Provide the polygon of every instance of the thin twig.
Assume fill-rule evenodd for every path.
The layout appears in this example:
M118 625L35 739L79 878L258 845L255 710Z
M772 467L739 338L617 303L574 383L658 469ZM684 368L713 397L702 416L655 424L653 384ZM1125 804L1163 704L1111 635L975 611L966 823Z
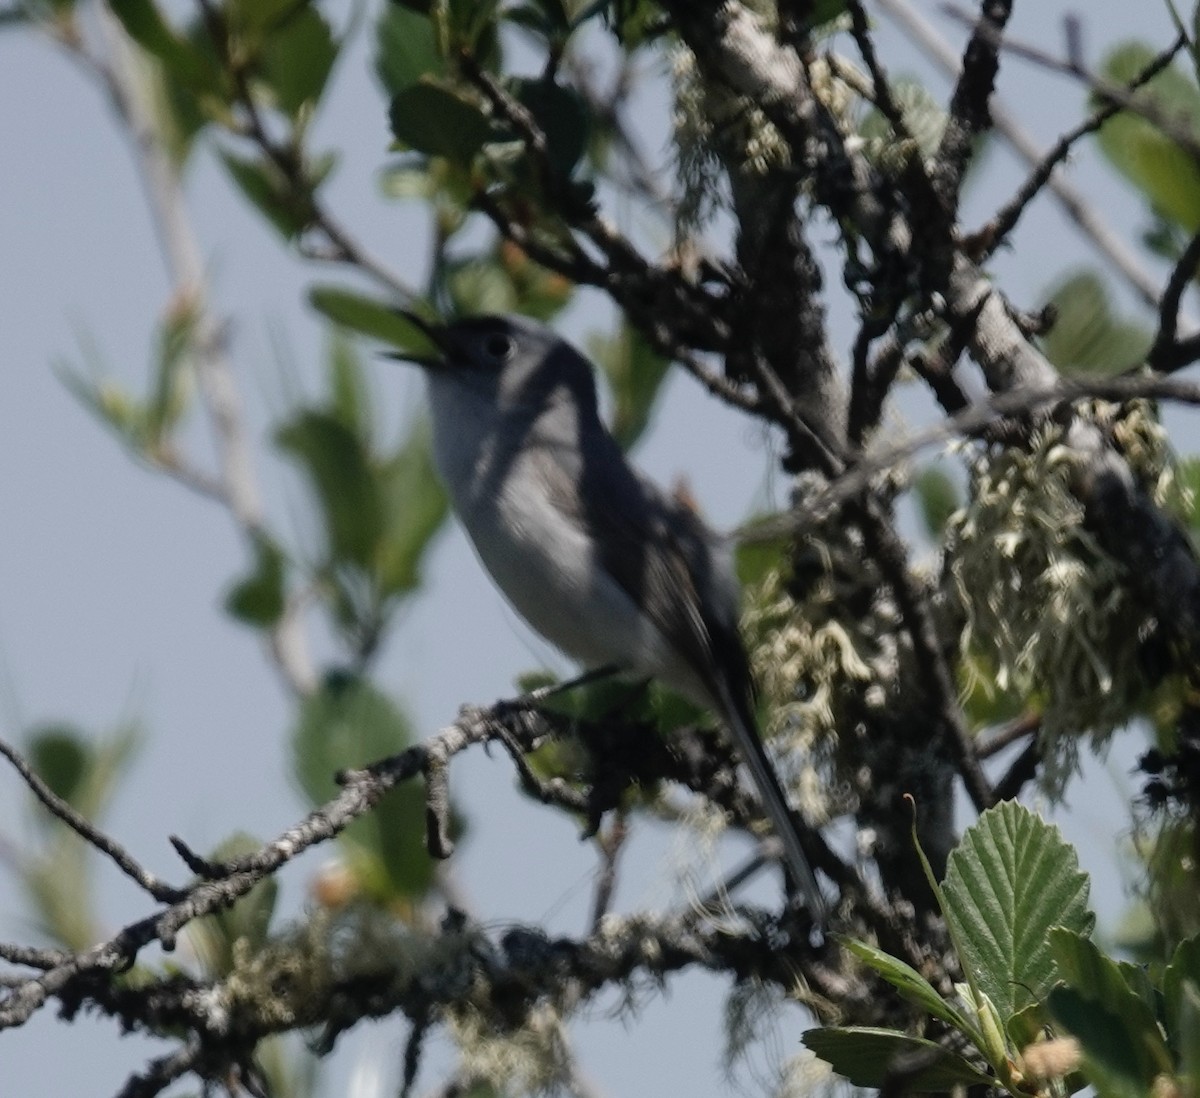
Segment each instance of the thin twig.
M56 817L88 843L112 860L122 872L159 902L175 902L185 895L184 891L168 884L139 864L122 845L99 830L66 801L55 793L35 772L19 751L5 740L0 739L0 754L8 760L40 802Z
M1011 721L990 735L977 749L977 753L981 759L989 758L1015 743L1039 732L1041 725L1041 715L1037 713L1027 713Z
M0 942L0 959L13 964L42 969L51 969L66 962L71 957L70 953L61 950L32 948L9 943Z
M1044 188L1058 166L1066 160L1071 150L1079 140L1099 130L1106 121L1124 109L1120 104L1111 101L1101 106L1080 124L1062 136L1042 158L1011 200L1003 207L979 230L968 237L966 247L971 252L970 240L979 239L984 245L977 258L981 260L994 254L1011 233L1030 202ZM1132 93L1170 65L1175 56L1187 45L1187 39L1181 36L1158 55L1127 84L1127 91Z
M1113 230L1094 205L1059 171L1051 175L1047 186L1068 217L1149 307L1158 308L1159 288L1157 282L1128 243ZM942 35L908 0L876 0L877 4L894 19L908 36L944 74L956 79L960 69L959 57ZM993 95L990 107L993 125L1030 169L1034 168L1045 159L1045 152L1014 115Z
M59 37L59 41L104 88L118 120L132 139L138 168L164 258L176 288L176 296L187 301L196 318L193 350L197 375L217 441L221 467L219 485L193 476L180 461L166 467L167 472L223 504L245 536L252 540L263 532L264 516L239 395L227 353L223 326L214 316L206 299L206 275L200 249L191 227L181 180L167 153L153 114L131 76L136 67L92 53L79 38ZM285 611L268 633L276 665L290 688L301 694L310 693L317 683L300 617ZM113 16L101 10L101 23L113 53L133 49Z
M1141 375L1121 377L1064 379L1056 385L1040 389L1021 389L998 393L972 404L959 413L910 436L907 440L867 453L822 490L804 500L801 509L750 523L733 533L741 544L765 543L806 530L846 502L867 491L873 478L894 469L926 448L961 437L976 437L998 428L1006 418L1022 416L1089 399L1121 401L1146 398L1200 406L1200 383L1169 377Z
M194 1036L179 1049L150 1061L145 1070L130 1077L118 1093L116 1098L153 1098L196 1067L203 1053L203 1044Z
M1122 86L1100 77L1087 68L1080 57L1069 54L1064 60L1038 46L1010 38L1003 38L992 28L976 18L972 13L947 2L942 8L948 15L973 28L973 32L991 40L995 48L1024 59L1049 70L1075 79L1089 89L1096 97L1114 102L1122 109L1141 117L1174 141L1195 159L1200 159L1200 140L1192 130L1146 100L1138 98Z
M228 30L222 12L209 0L195 0L203 16L212 41L228 73L233 77L238 99L246 115L246 134L263 153L289 186L295 196L303 197L311 219L310 228L317 228L326 237L331 249L325 258L351 265L370 277L406 304L412 304L421 298L416 290L377 257L367 251L333 216L314 192L302 154L295 142L282 143L272 138L249 83L246 67L231 56Z
M1159 327L1152 347L1147 356L1147 362L1152 368L1166 372L1182 368L1189 361L1175 361L1172 356L1177 356L1182 343L1177 339L1180 306L1183 294L1194 278L1200 261L1200 231L1194 234L1173 268L1165 288L1159 310Z

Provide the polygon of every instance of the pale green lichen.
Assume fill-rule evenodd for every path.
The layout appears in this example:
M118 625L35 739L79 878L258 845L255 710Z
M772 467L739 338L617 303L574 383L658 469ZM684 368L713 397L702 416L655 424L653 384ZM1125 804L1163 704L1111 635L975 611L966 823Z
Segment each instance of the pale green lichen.
M459 1049L460 1060L459 1073L466 1080L484 1082L499 1093L544 1094L563 1089L572 1079L572 1061L564 1022L556 1008L548 1002L541 1002L528 1011L519 1027L499 1030L490 1014L470 1009L460 1009L448 1013L446 1019L447 1030Z
M329 948L324 920L319 919L305 924L293 933L257 946L247 938L239 938L232 943L232 968L219 989L222 1004L232 1020L231 1027L247 1026L251 1029L282 1031L313 1024L318 1019L321 1006L326 1003L336 978L334 958Z
M770 571L747 592L742 624L760 691L764 735L777 752L777 763L783 780L808 818L817 822L853 808L851 795L844 782L831 782L829 774L839 738L861 721L864 712L884 709L895 692L900 666L895 610L864 562L863 548L851 530L830 528L820 531L821 540L810 543L817 562L800 595L795 582L781 567Z
M1003 447L983 453L973 462L970 501L948 524L945 565L953 609L962 624L960 642L966 691L1013 698L1019 705L1039 708L1044 759L1043 786L1051 796L1061 795L1065 782L1077 767L1079 738L1086 734L1097 747L1138 712L1148 690L1140 654L1143 639L1155 623L1146 605L1129 586L1122 566L1105 552L1084 525L1084 510L1073 489L1086 459L1066 443L1066 428L1048 423L1037 430L1027 447ZM1077 410L1113 441L1135 476L1159 505L1169 506L1178 496L1164 430L1143 401L1120 406L1097 402Z
M694 54L682 44L673 53L674 112L673 124L678 176L683 191L677 208L678 234L682 238L706 224L714 213L729 204L731 179L735 190L739 182L763 177L793 162L792 149L759 104L737 93L724 84L704 79ZM846 78L847 63L814 56L805 67L810 90L849 135L856 125L853 116L861 100L852 80ZM761 5L760 19L768 29L777 21L771 5Z

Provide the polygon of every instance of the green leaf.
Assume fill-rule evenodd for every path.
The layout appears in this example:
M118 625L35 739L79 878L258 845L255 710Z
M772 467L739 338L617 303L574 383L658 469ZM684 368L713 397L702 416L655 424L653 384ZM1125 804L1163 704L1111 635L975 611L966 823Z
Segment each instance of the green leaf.
M408 719L394 703L363 678L345 675L330 676L320 689L304 702L292 737L294 770L300 786L315 807L336 795L335 773L347 768L357 768L402 751L413 743ZM433 865L425 849L425 808L423 792L418 783L408 782L390 791L370 814L354 822L343 835L343 843L351 850L355 865L369 894L382 901L394 897L419 898L433 882Z
M297 193L280 174L276 166L264 160L243 159L223 150L219 154L231 177L245 196L268 220L286 240L295 240L313 220L314 213L310 194Z
M1200 984L1190 978L1182 985L1172 1034L1173 1048L1177 1050L1179 1073L1182 1093L1195 1095L1197 1086L1200 1082Z
M428 163L423 157L413 157L416 163L409 162L385 167L380 175L380 188L385 197L392 199L428 201L436 197L438 192L438 182L429 168Z
M962 506L957 484L945 471L933 466L928 466L920 472L913 485L927 534L933 541L940 539L950 518Z
M229 943L244 939L257 951L268 941L270 925L278 897L278 880L270 877L261 881L231 906L215 917L221 926ZM224 841L209 854L209 860L218 863L253 854L262 849L261 841L245 833L237 833Z
M1047 302L1058 313L1053 327L1042 340L1046 356L1066 373L1087 373L1110 375L1126 370L1143 360L1152 343L1152 334L1136 323L1123 321L1116 316L1106 286L1097 275L1088 270L1070 276L1053 290Z
M418 356L437 355L438 349L425 334L392 305L338 287L318 286L309 291L309 299L314 308L329 319L347 329L380 341Z
M1183 498L1185 505L1181 507L1182 517L1195 535L1200 533L1200 458L1190 457L1179 460L1177 465L1176 474L1180 486L1183 491Z
M589 342L589 350L607 375L614 398L612 432L624 450L632 447L648 427L662 386L670 366L670 360L659 354L632 325L625 323L614 339L594 339Z
M392 3L386 7L377 25L376 36L376 72L387 93L394 95L415 84L423 77L441 77L447 74L446 62L439 47L434 27L430 19L407 6Z
M1200 936L1193 936L1179 943L1163 973L1162 988L1168 1042L1178 1055L1189 1047L1185 1038L1188 1031L1194 1027L1197 1020L1191 999L1200 989Z
M1024 1048L1038 1040L1045 1034L1049 1021L1043 1001L1029 1004L1012 1015L1008 1020L1006 1027L1006 1033L1013 1046L1019 1050Z
M578 93L551 80L519 79L513 82L513 92L530 113L546 137L547 154L553 170L563 178L569 177L586 150L591 128L591 114L585 102Z
M54 766L65 768L51 773L55 782L66 781L70 790L69 796L62 794L77 811L91 821L97 820L110 802L140 743L141 733L138 725L130 723L118 727L116 731L102 738L85 734L73 726L65 724L44 725L30 733L29 752L32 758L40 761L47 750L55 753ZM85 764L81 773L72 774L68 768L76 765L67 761L73 755ZM71 739L77 740L77 747L68 746Z
M969 1026L958 1009L944 999L921 974L903 961L869 944L844 937L836 934L835 939L846 949L860 959L900 992L903 997L933 1016L939 1018L961 1031L966 1031Z
M355 343L347 329L340 325L332 328L326 360L329 389L328 410L369 447L374 431L371 413L373 403Z
M329 24L315 8L304 7L275 28L265 41L262 56L262 75L274 91L282 110L293 116L321 97L339 52Z
M1152 1084L1159 1071L1142 1048L1129 1038L1125 1020L1119 1013L1086 996L1075 988L1060 986L1051 991L1047 1000L1048 1009L1057 1022L1079 1041L1083 1057L1082 1072L1087 1081L1095 1087L1098 1098L1146 1098L1152 1091Z
M232 586L225 599L225 610L240 622L259 628L270 628L280 619L285 606L285 557L274 541L262 533L254 537L254 565L249 574Z
M378 566L379 584L386 595L402 594L414 589L420 581L420 565L432 539L448 518L449 508L447 497L433 465L431 435L428 424L423 421L410 428L406 440L396 453L384 464L379 473L386 525Z
M39 728L30 738L27 750L30 765L56 795L73 806L77 806L78 796L93 762L92 751L83 734L73 726L65 724L54 724Z
M384 528L383 506L378 483L361 440L333 415L320 410L303 410L279 430L276 437L279 446L297 461L307 475L319 503L331 563L350 562L368 571L372 568L377 547Z
M305 10L313 0L226 0L224 13L230 24L243 35L253 38L266 36L280 29L296 12Z
M1193 155L1144 117L1126 110L1107 121L1098 134L1099 146L1110 162L1146 196L1154 210L1192 234L1200 225L1200 167ZM1172 65L1135 93L1133 100L1189 132L1193 141L1200 139L1200 90ZM1141 43L1129 42L1111 51L1100 70L1113 83L1125 84L1152 60L1155 53ZM1093 96L1094 103L1103 97Z
M467 259L447 262L444 266L444 277L455 315L466 316L487 313L501 314L516 311L519 299L511 277L502 265L493 257L474 257Z
M1059 831L1019 804L1005 801L983 813L952 852L944 885L945 915L960 952L960 962L973 973L981 991L989 997L1005 1023L1016 1011L1042 996L1056 977L1048 942L1049 928L1060 925L1083 934L1090 931L1095 919L1088 907L1089 878L1079 870L1076 853Z
M394 137L409 147L432 156L441 156L461 165L468 165L484 145L501 137L493 128L491 119L478 104L455 91L433 82L427 77L397 93L392 99L389 116Z
M196 90L220 94L223 82L220 72L212 65L208 56L170 26L152 0L110 0L110 8L121 23L127 34L145 50L160 60L170 76Z
M184 930L189 944L209 977L219 979L230 974L236 966L235 947L239 941L247 942L252 952L259 952L268 941L270 925L278 900L278 882L273 876L260 881L228 908L190 923ZM263 844L245 833L237 833L224 841L208 855L208 860L218 864L258 852Z
M743 589L756 587L764 581L768 575L787 566L792 552L792 542L788 536L758 537L752 534L758 523L768 523L779 516L771 514L761 514L755 516L740 527L748 536L735 539L735 566L739 582Z
M857 1087L878 1088L897 1083L896 1093L936 1093L947 1092L961 1086L994 1085L996 1080L977 1069L959 1054L928 1040L888 1030L866 1027L810 1029L802 1035L802 1043Z
M1100 1004L1119 1019L1125 1032L1128 1044L1138 1050L1139 1060L1152 1073L1170 1070L1171 1060L1160 1034L1154 1010L1133 989L1119 966L1103 954L1088 937L1056 926L1049 933L1049 944L1059 975L1064 982L1084 998Z

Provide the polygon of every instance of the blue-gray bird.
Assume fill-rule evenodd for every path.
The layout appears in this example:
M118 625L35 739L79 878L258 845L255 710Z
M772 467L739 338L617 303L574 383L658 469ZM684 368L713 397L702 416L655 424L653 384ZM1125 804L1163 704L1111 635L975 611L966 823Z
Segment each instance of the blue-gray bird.
M785 861L816 922L824 922L825 904L803 849L796 821L756 731L750 666L737 629L738 593L729 542L715 534L688 505L667 495L631 465L599 416L593 367L580 353L545 326L520 317L479 316L440 326L405 312L438 348L437 356L399 355L425 367L431 408L435 462L455 509L484 567L517 612L542 636L588 668L613 664L652 677L725 718L783 848Z

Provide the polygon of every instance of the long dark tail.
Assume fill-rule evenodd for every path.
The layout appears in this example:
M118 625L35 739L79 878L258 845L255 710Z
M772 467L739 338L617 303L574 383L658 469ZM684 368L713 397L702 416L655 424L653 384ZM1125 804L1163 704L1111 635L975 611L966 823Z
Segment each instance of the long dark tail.
M802 845L798 824L760 738L747 702L736 700L727 681L721 676L717 686L718 696L743 762L749 771L763 806L783 847L784 859L795 884L804 896L810 914L818 927L823 927L827 919L828 909Z

